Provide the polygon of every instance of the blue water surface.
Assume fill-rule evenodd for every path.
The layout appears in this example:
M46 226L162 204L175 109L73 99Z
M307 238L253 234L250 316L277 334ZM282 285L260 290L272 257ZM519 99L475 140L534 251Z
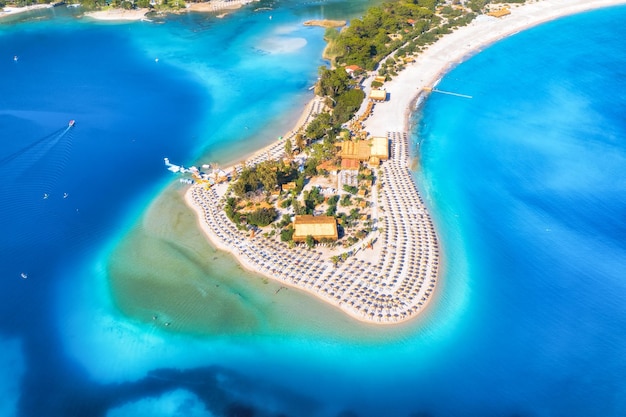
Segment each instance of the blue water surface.
M161 158L187 163L202 155L228 160L247 146L267 143L267 136L292 127L280 114L296 114L307 99L320 59L323 29L301 27L304 18L352 16L370 2L260 2L272 10L242 10L221 20L203 15L180 15L159 23L105 24L76 20L72 14L55 10L56 17L0 26L0 279L0 416L508 416L622 416L626 414L626 280L626 163L625 7L587 13L549 23L499 42L456 68L441 81L440 89L471 95L472 99L432 94L414 120L412 137L421 156L415 176L433 212L443 245L445 268L437 299L417 330L379 345L299 337L232 339L158 333L131 320L91 321L91 317L115 315L100 275L109 250L171 179ZM68 307L59 314L59 291ZM99 295L82 299L90 290Z

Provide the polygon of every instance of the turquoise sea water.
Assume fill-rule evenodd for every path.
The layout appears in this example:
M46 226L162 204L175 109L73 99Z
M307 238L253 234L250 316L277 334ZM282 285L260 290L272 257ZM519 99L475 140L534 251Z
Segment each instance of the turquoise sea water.
M474 96L471 100L433 94L414 120L413 140L420 153L420 170L415 174L436 219L444 247L445 270L437 300L419 323L377 343L321 337L317 334L247 335L234 338L224 334L190 335L164 331L120 314L111 299L106 266L113 247L171 178L162 166L162 156L185 164L202 155L224 161L239 157L290 128L314 81L323 43L321 29L300 27L301 21L317 17L338 18L359 13L367 2L278 2L261 11L243 10L220 20L195 14L171 18L163 23L101 24L78 21L55 8L55 19L0 26L0 129L1 217L0 416L238 416L413 416L623 416L626 412L625 306L626 120L625 36L626 7L604 10L559 20L522 33L497 44L456 68L441 83L440 88ZM68 119L77 119L76 128L66 129Z

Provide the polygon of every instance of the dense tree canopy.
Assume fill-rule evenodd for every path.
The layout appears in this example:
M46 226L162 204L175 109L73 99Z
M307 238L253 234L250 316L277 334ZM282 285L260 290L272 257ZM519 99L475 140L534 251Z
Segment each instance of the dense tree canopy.
M430 28L437 0L406 0L395 3L386 3L380 6L370 8L362 19L356 19L352 20L349 27L342 31L334 41L334 49L338 54L336 63L355 64L371 71L381 59L410 39L414 38ZM394 39L389 35L397 35Z
M260 208L251 213L246 216L246 220L248 224L255 225L260 227L264 227L268 225L274 221L277 216L277 211L273 208Z

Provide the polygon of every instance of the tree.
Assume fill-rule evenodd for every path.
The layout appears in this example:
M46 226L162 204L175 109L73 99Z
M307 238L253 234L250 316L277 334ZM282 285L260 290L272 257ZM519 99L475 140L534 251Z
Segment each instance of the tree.
M246 217L248 224L255 225L260 227L264 227L268 225L273 222L277 215L276 209L272 208L260 208L251 213L249 213Z
M320 78L318 86L318 94L322 96L328 96L333 98L348 90L351 80L344 68L330 69L322 66L319 69Z
M266 161L259 164L256 169L257 173L258 180L260 181L266 192L270 192L278 186L278 177L277 170L278 168L275 161Z
M284 150L287 157L292 158L293 156L293 150L292 143L290 138L287 138L285 142Z
M238 180L232 184L232 190L237 197L241 198L245 195L246 191L246 186L244 182L240 180Z
M281 236L281 241L285 242L289 242L292 241L293 235L295 230L291 227L287 227L281 231L280 238Z
M338 96L336 102L337 103L333 111L333 125L340 125L351 119L354 114L360 107L365 97L365 93L361 90L351 89Z
M315 246L315 241L312 235L307 235L306 238L305 242L308 248L311 249Z
M297 133L295 137L295 146L301 151L303 150L306 145L306 141L305 137L301 133Z
M325 134L331 127L331 118L330 114L326 113L320 113L310 122L306 129L306 134L309 139L316 140L322 138Z

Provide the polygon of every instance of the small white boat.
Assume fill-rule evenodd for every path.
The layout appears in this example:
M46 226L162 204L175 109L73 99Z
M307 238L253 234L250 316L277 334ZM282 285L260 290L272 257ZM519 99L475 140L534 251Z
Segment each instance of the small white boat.
M13 58L14 61L17 62L19 58L18 57L16 54Z
M20 274L21 278L26 279L28 278L28 275L25 273L23 272Z
M75 119L74 121L73 119L69 121L68 125L69 127L73 127L75 124Z
M64 193L63 197L64 199L68 198L69 194L68 193Z
M48 193L44 193L43 199L48 199L49 198L49 194Z

